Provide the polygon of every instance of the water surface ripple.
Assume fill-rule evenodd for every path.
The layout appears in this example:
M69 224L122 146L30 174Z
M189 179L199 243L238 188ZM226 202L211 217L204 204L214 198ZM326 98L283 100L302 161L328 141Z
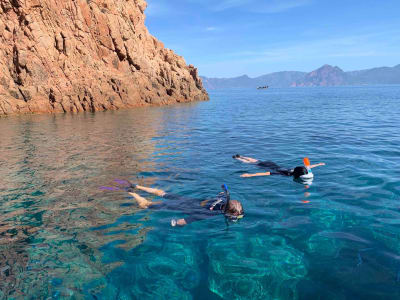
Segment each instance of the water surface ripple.
M356 87L213 91L210 102L159 108L142 108L137 110L88 114L46 116L45 115L0 118L0 299L291 299L400 299L400 86L378 87ZM178 211L141 211L124 191L102 191L99 187L110 184L117 178L154 186L195 199L211 197L218 193L222 183L227 183L233 197L242 201L247 215L238 224L228 224L219 216L176 229L169 226L171 218L182 216ZM301 163L302 157L309 156L312 162L325 162L326 166L315 170L315 181L308 188L287 178L277 176L243 179L239 177L242 172L258 172L257 167L239 163L230 157L237 153L273 161L285 167L292 167Z

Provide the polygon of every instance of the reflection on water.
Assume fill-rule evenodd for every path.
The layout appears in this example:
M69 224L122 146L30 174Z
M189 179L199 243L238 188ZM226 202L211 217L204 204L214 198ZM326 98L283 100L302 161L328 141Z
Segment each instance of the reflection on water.
M39 296L47 294L48 284L55 278L60 278L65 286L77 281L89 281L95 278L102 277L122 262L116 262L107 265L101 262L100 247L112 242L120 240L119 247L126 249L133 248L142 242L148 230L139 223L133 224L122 222L112 229L115 234L110 234L110 229L91 230L91 228L113 224L124 215L132 215L136 208L123 206L131 201L123 194L111 197L98 189L99 186L115 178L131 178L142 172L158 172L155 163L148 158L155 152L156 143L153 139L162 127L163 118L161 110L141 111L142 112L96 115L88 114L72 115L19 117L0 120L2 132L1 178L0 229L1 263L0 268L5 278L0 284L3 296L8 294L22 298L28 291L31 296ZM34 283L42 287L35 292L31 289ZM146 184L152 184L152 178L141 180ZM75 293L66 289L63 293Z
M0 120L0 299L66 299L70 298L83 299L319 299L397 299L400 295L400 218L399 145L399 87L377 87L373 88L293 89L270 90L266 93L246 90L215 91L210 102L163 108L147 108L130 111L72 115L11 117ZM227 183L233 197L243 202L247 216L236 224L228 224L219 216L180 228L169 227L171 218L180 217L179 212L139 210L124 190L104 191L100 187L115 184L115 179L125 179L196 199L216 196L222 183ZM303 156L309 156L313 162L323 161L328 165L315 169L313 184L300 184L286 177L275 176L247 179L240 178L240 173L260 171L255 166L241 164L230 157L236 153L245 154L290 168L300 164Z

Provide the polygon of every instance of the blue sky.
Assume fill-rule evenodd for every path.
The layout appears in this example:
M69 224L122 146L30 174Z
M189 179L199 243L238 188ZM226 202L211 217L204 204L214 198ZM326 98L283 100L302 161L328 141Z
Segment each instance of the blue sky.
M277 71L311 71L325 64L337 65L346 71L382 66L392 66L400 64L400 0L394 0L259 0L147 0L148 4L146 24L153 35L163 42L166 46L185 58L187 62L196 65L201 75L212 77L232 77L246 74L252 77Z

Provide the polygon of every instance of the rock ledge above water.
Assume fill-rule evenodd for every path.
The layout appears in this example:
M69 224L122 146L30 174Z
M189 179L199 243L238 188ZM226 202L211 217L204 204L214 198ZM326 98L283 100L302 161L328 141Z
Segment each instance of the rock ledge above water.
M49 113L111 110L149 105L164 105L181 102L208 100L208 95L203 86L197 70L193 65L187 65L183 57L177 55L150 34L144 24L146 1L140 0L0 0L0 115L31 113Z

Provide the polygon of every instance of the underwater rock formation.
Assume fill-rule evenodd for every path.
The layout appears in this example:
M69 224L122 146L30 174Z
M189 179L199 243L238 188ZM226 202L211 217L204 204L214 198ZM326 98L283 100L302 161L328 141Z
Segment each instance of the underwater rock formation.
M199 100L208 100L208 94L204 89L196 67L187 65L183 57L177 55L150 34L144 24L146 1L140 0L0 0L0 115L24 113L50 113L109 110L149 105L162 105Z

